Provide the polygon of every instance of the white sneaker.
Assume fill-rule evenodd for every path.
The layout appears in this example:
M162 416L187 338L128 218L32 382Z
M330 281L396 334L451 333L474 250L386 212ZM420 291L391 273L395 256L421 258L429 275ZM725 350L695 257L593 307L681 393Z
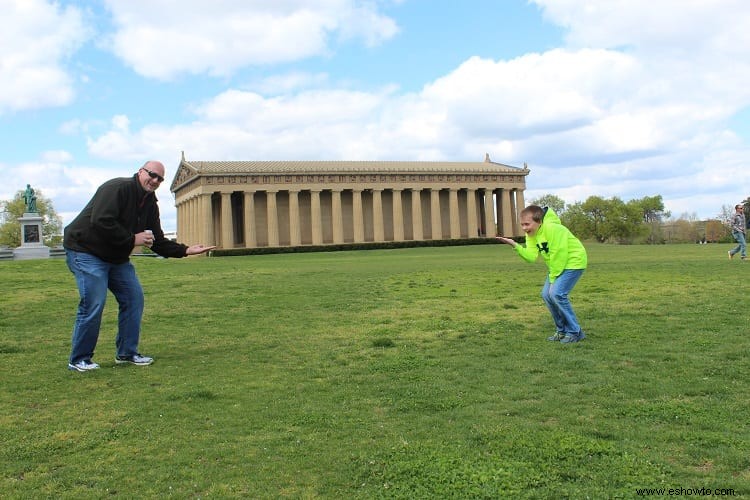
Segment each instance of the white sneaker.
M99 369L100 365L89 360L82 360L75 363L68 363L68 369L80 372L84 372Z
M146 366L151 364L155 361L153 358L139 354L137 354L130 356L116 356L115 360L117 364L121 364L128 363L140 366Z

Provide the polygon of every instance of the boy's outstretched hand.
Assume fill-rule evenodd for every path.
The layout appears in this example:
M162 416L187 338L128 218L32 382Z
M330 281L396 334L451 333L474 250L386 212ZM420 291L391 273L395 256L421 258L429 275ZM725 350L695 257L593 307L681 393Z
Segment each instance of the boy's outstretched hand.
M512 246L515 247L518 243L512 239L500 236L496 236L495 239L501 242Z

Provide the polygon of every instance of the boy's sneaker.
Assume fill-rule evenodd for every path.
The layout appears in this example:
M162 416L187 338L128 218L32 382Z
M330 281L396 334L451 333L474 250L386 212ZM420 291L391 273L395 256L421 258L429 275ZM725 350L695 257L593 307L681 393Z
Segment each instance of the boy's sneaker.
M581 331L577 334L566 334L560 342L563 344L578 342L584 340L586 337L584 332L582 331Z
M556 332L555 334L547 338L548 341L554 342L561 341L565 336L565 334L561 332Z
M727 255L728 253L728 257L731 261L733 259L733 255L730 250L729 252L728 250Z
M68 363L68 369L73 371L84 372L99 369L100 365L89 360L82 360L75 363Z
M137 354L130 356L116 356L115 360L117 364L121 364L128 363L140 366L144 366L152 364L155 360L153 358L139 354Z

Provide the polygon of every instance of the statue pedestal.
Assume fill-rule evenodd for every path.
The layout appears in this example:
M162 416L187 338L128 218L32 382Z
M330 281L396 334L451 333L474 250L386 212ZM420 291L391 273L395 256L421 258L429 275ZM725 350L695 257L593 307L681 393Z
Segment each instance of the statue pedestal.
M37 213L24 213L24 215L18 219L21 225L21 246L13 250L14 258L16 260L49 258L49 248L43 244L42 221L42 217Z

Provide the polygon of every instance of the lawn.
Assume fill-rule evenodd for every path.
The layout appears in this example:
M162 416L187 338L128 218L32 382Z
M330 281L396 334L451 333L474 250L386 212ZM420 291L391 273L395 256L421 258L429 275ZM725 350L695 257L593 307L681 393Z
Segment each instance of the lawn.
M116 301L110 296L96 355L102 369L83 374L66 370L78 295L63 259L0 262L0 374L0 498L149 497L200 498L634 498L643 487L750 495L750 361L744 276L750 274L750 263L726 259L727 245L613 246L590 244L589 267L571 296L588 339L568 346L544 340L555 331L539 295L546 267L522 262L509 247L500 245L185 259L134 259L147 297L140 350L157 360L151 367L115 366Z

